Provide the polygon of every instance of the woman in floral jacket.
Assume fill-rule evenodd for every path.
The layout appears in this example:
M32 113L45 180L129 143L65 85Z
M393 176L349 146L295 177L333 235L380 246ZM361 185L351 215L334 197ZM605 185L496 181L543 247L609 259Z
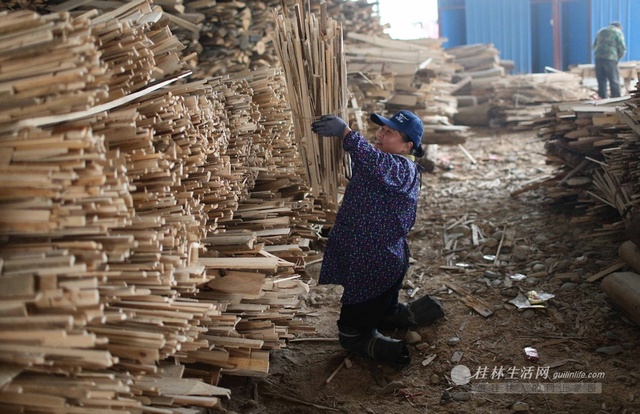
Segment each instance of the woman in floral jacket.
M444 316L439 302L426 296L408 305L398 303L399 291L409 265L410 254L406 236L415 223L418 197L421 186L421 168L414 159L424 155L421 143L424 127L419 117L410 111L403 110L388 118L373 113L370 119L379 126L374 143L370 144L360 133L351 130L341 118L334 116L324 116L312 124L312 130L322 136L336 136L342 139L343 147L350 155L352 163L352 177L347 187L327 244L319 280L320 284L338 284L344 287L340 317L338 323L340 345L346 349L401 369L410 363L410 357L406 343L381 334L377 329L390 329L429 324Z

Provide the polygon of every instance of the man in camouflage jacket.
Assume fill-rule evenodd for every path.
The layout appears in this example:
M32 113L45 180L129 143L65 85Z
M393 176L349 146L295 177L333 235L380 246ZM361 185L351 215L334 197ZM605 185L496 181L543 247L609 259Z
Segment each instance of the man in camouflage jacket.
M620 22L614 21L609 25L599 30L596 35L593 46L595 62L595 69L598 86L598 95L603 99L608 98L608 82L610 85L611 93L611 97L620 97L620 76L618 66L618 62L624 55L626 51L625 39L622 30L622 26Z

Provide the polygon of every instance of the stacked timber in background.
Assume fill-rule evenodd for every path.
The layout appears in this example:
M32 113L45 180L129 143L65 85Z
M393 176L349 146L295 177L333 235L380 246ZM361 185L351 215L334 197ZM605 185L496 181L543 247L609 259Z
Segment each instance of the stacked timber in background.
M499 51L492 44L471 44L446 49L446 53L453 56L454 62L461 67L452 80L456 85L451 94L456 97L458 108L456 118L459 123L469 125L484 125L486 121L485 114L489 107L488 102L492 96L491 84L505 75L505 68L500 65Z
M153 3L163 8L163 19L168 20L167 26L185 47L183 54L193 72L192 79L200 79L227 74L244 70L276 65L278 61L270 35L274 28L273 11L282 11L283 3L291 10L299 1L289 0L237 1L223 2L212 0L158 0ZM376 9L377 5L364 0L352 1L337 0L327 3L328 14L342 23L345 33L353 32L363 34L382 35L385 28L381 23ZM26 8L45 14L64 11L83 12L94 10L106 13L122 5L135 2L116 0L107 2L99 1L50 1L33 0L29 1L4 1L0 9L11 10ZM324 0L312 0L310 4L312 13L320 16L320 7Z
M638 160L640 156L640 92L636 89L630 97L556 104L548 114L537 122L539 130L538 135L545 140L545 147L550 161L561 166L554 177L534 183L533 187L545 185L545 194L570 213L572 223L589 223L593 229L588 236L595 250L616 247L620 259L586 281L593 282L604 277L601 286L606 295L635 323L640 324L640 166ZM633 271L618 271L624 267L629 267Z
M283 2L279 0L266 0L255 2L208 2L212 5L196 10L201 16L200 36L192 48L198 55L198 66L205 69L203 76L210 76L233 72L247 68L276 65L278 61L274 45L270 38L270 34L275 28L273 17L274 12L282 11ZM341 22L345 33L351 32L360 33L382 33L384 29L374 9L376 5L363 0L357 1L336 1L325 3L328 15ZM322 0L314 0L310 2L310 13L320 16ZM185 13L189 13L191 5L198 6L204 3L198 0L184 1ZM296 4L303 4L295 0L286 0L287 9L292 10Z
M493 84L493 94L491 98L491 108L489 113L491 125L514 127L518 129L529 129L534 121L543 116L550 110L552 104L571 101L576 101L589 98L591 92L582 85L582 79L574 74L563 72L552 72L521 75L515 75L504 77Z
M443 52L441 39L426 39L419 41L403 41L349 33L345 49L347 57L347 67L352 77L358 81L356 98L361 99L353 109L369 112L382 112L386 115L390 115L401 109L408 109L419 115L425 124L424 144L453 143L460 143L466 140L466 128L451 125L450 120L457 112L456 99L450 95L450 80L458 67L451 62L450 56ZM380 110L380 97L384 97L384 111ZM380 85L391 86L391 90L384 90ZM366 122L358 122L359 127L366 127ZM374 133L365 129L366 134Z
M638 73L640 70L640 61L626 61L624 62L619 62L618 65L622 82L621 83L621 92L623 96L628 94L635 89L635 84L638 80ZM590 90L593 98L598 99L598 88L595 73L595 64L580 64L569 67L569 72L581 76L583 85Z
M591 92L581 84L581 78L574 74L562 72L516 75L512 75L491 79L484 79L480 82L471 82L471 96L476 98L473 103L478 102L484 102L477 105L465 106L459 109L455 119L458 124L497 127L509 127L519 129L529 129L537 119L544 116L551 108L552 104L589 98Z
M156 2L166 9L172 22L171 28L180 38L187 47L187 54L193 58L195 78L215 76L260 67L277 65L278 61L276 52L270 38L270 34L275 28L273 17L274 12L282 11L283 2L279 0L222 2L195 0L169 1ZM382 33L384 29L376 15L375 5L363 0L359 1L335 1L325 4L329 15L341 21L345 32L368 33ZM310 1L312 14L320 15L321 0ZM286 0L287 9L292 10L295 4L302 4L294 0ZM171 7L170 3L180 4L180 8Z
M180 84L185 77L181 43L173 36L162 13L145 1L136 1L106 14L87 12L74 17L65 12L42 16L26 11L0 14L0 30L5 40L0 55L0 65L4 87L0 108L0 317L1 403L8 411L91 412L198 412L197 407L219 407L230 391L217 386L222 375L267 375L269 350L283 346L287 337L314 330L295 316L300 310L299 296L307 291L303 267L310 240L317 236L312 225L324 220L301 177L303 168L293 135L293 124L282 73L272 68Z
M637 109L638 97L636 91L633 97L557 104L549 114L538 122L539 134L545 141L545 148L551 160L564 167L553 180L549 180L546 190L547 195L576 214L572 221L601 223L604 216L608 223L593 231L594 238L627 238L638 242L638 202L640 169L637 161L640 148L638 144L640 137L640 114Z
M162 22L183 45L182 55L192 73L190 79L205 79L209 77L237 72L252 68L272 66L279 62L270 34L275 30L272 13L282 9L282 1L270 0L262 2L220 2L196 0L163 0L154 2L165 10L161 15ZM407 105L421 111L426 124L434 126L426 133L433 138L430 143L465 142L467 128L450 125L457 112L457 99L451 97L451 80L460 67L451 63L451 57L442 52L442 39L424 39L412 41L398 41L389 46L403 50L405 55L411 50L423 50L417 56L424 54L430 61L420 60L421 67L407 71L403 61L396 61L399 65L391 65L391 60L383 56L384 70L374 64L364 68L349 63L349 73L362 75L371 80L381 76L393 79L388 101L360 101L359 82L348 83L353 96L350 102L350 117L358 127L368 128L369 123L365 115L374 112L392 112ZM373 39L390 40L383 32L384 28L376 12L376 5L362 0L354 2L337 0L326 4L327 14L341 23L346 45L353 44L358 48L364 43L360 37L369 37ZM107 13L119 4L134 3L121 1L105 2L81 2L69 0L54 6L33 2L31 7L45 11L69 11L75 13L84 13L97 8L102 13ZM310 3L312 13L320 15L322 1L315 0ZM285 3L290 10L297 1L289 0ZM351 75L349 81L357 78ZM380 46L373 43L372 48Z
M551 104L590 98L590 90L582 85L582 77L571 73L558 72L539 74L509 75L513 68L513 62L501 60L497 49L492 44L472 44L446 49L447 53L454 56L454 62L464 68L456 73L454 78L455 88L451 93L458 99L458 110L455 116L456 124L501 127L530 128L532 122L550 110Z

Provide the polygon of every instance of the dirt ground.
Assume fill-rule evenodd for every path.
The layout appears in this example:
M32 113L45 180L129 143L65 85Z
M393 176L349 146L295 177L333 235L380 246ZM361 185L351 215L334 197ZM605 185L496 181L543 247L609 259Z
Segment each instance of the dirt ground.
M455 146L441 146L438 150L438 168L424 176L418 219L409 238L414 261L400 296L406 302L427 293L442 300L447 318L432 326L392 333L394 337L410 339L411 365L399 372L358 356L348 355L338 344L336 322L339 310L340 287L316 285L319 263L307 267L312 280L303 318L317 328L316 340L290 341L285 349L272 351L270 372L268 378L224 377L220 385L232 389L232 398L225 405L230 413L389 413L640 413L640 328L630 323L603 294L599 281L589 283L585 279L614 263L620 241L594 239L593 235L601 223L574 224L568 206L550 202L543 187L511 196L533 180L552 176L558 165L549 165L543 146L533 132L503 132L495 130L475 130L464 146L477 164ZM543 298L542 308L519 308L509 301L533 291ZM481 301L488 306L489 316L483 316L481 307L472 308L464 297ZM533 347L539 355L537 363L526 358L524 347Z

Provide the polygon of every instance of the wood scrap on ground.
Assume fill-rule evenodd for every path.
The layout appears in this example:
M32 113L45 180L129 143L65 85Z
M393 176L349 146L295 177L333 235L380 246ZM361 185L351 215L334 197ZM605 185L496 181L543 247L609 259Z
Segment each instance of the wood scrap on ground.
M445 282L445 285L452 290L461 295L460 299L468 306L486 318L493 314L493 307L489 304L482 300L474 296L464 288L452 282Z

